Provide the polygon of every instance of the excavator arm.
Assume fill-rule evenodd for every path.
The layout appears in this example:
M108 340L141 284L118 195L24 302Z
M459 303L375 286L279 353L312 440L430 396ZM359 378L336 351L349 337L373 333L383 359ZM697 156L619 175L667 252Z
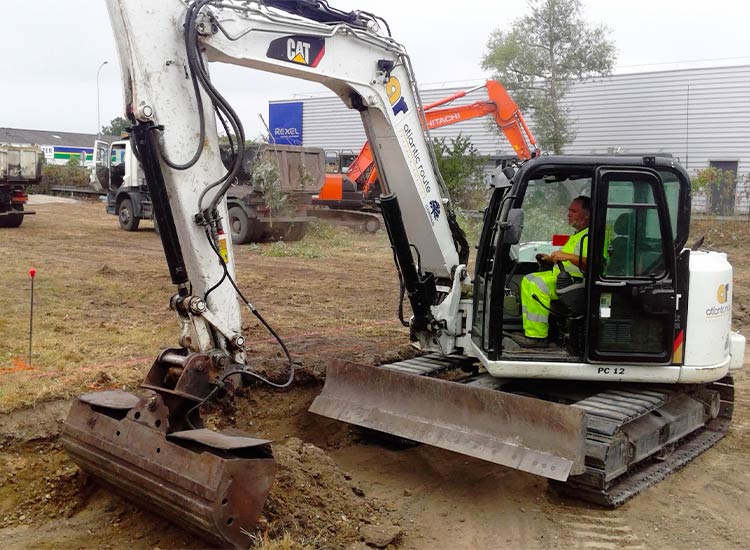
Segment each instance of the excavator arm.
M216 233L222 230L211 219L212 209L218 209L217 219L226 218L221 201L214 200L228 185L219 159L216 127L208 106L216 105L225 110L208 77L204 61L218 61L319 82L335 92L348 107L359 110L378 167L384 196L390 196L408 216L393 215L409 237L404 250L396 250L404 282L430 279L450 285L457 278L462 280L469 249L453 215L450 200L436 170L409 59L403 47L388 36L371 31L379 22L368 15L355 26L334 10L323 17L316 11L311 12L325 23L266 7L265 3L223 4L203 1L190 4L184 26L194 35L186 39L175 20L181 18L182 2L175 0L146 8L140 1L109 2L126 87L126 109L135 125L153 128L146 133L158 144L167 200L162 210L171 209L175 231L163 232L165 247L182 250L184 269L195 295L218 283L205 303L209 311L223 312L228 329L234 333L239 325L235 294L229 280L233 273L232 250L228 250L226 265L230 277L219 285L224 268L216 259L217 243L205 238L206 226ZM416 283L407 291L417 316L430 317L426 301L431 302L433 292ZM275 2L285 10L308 13L317 2ZM173 165L188 162L191 153L200 151L191 166L177 170ZM419 256L419 266L405 266L414 248ZM222 180L226 180L204 192L206 184ZM170 226L169 219L157 219L160 227ZM196 224L196 216L203 216L203 225ZM209 84L198 87L196 79ZM223 333L212 340L222 341ZM414 301L421 294L420 305Z
M492 115L499 129L503 134L519 159L523 162L539 155L540 151L535 139L527 125L521 111L502 85L494 80L488 80L482 86L466 91L459 92L425 107L427 123L430 129L434 129L484 116ZM486 88L488 99L470 104L439 109L437 107L444 105L464 96L480 88Z

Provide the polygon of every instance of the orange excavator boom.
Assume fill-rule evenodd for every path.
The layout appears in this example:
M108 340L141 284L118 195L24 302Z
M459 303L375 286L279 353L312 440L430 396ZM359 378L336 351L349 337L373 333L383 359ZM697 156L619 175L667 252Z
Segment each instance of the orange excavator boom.
M525 161L539 155L540 150L533 135L529 129L519 108L501 84L494 80L488 80L483 85L450 95L424 107L426 121L430 130L485 116L492 115L497 125L503 133L519 159ZM327 174L325 183L318 196L314 198L314 202L334 202L343 200L344 177L350 182L350 187L361 187L363 202L368 203L378 177L369 143L365 142L359 154L350 165L345 175L341 174ZM437 109L482 88L486 88L488 99L470 104Z
M520 160L524 161L539 155L540 151L533 135L529 129L521 112L517 105L498 81L488 80L482 87L486 88L489 100L480 101L467 105L437 109L437 107L451 102L478 88L463 92L459 92L425 107L425 116L430 130L484 116L493 115L496 122Z

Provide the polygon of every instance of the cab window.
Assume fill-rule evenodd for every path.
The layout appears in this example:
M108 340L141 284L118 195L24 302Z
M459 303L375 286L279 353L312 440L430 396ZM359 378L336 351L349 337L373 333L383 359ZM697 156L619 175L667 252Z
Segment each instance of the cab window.
M608 186L606 219L605 224L605 244L604 257L606 261L603 272L603 277L632 278L658 278L665 274L665 265L663 259L663 242L657 208L651 186L647 181L611 181Z
M662 180L666 198L672 232L675 237L678 233L677 226L679 211L678 207L679 203L680 187L680 182L677 177L676 174L670 171L660 170L659 174Z
M331 174L341 173L341 160L340 155L338 151L327 150L325 151L326 173Z

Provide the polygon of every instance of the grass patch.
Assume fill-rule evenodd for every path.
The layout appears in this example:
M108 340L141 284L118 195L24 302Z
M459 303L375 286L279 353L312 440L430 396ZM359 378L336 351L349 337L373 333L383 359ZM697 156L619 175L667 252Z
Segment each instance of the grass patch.
M322 252L319 246L313 243L303 241L297 243L291 244L281 241L270 244L262 249L262 255L269 257L292 257L308 259L316 259L322 257Z
M727 219L723 219L716 217L696 217L692 218L690 229L690 239L688 245L703 235L705 238L705 244L707 248L718 247L725 245L743 244L750 240L750 220Z
M246 249L255 253L259 253L263 256L281 258L286 257L308 259L318 259L328 256L328 252L334 249L346 249L353 246L354 235L349 229L337 227L318 221L314 221L309 224L307 234L303 240L295 242L287 242L281 241L270 243L248 245Z
M304 550L315 546L313 546L305 542L294 539L289 533L285 533L283 538L275 540L261 534L253 537L254 543L252 547L255 550Z
M342 248L351 246L353 242L353 235L351 230L344 228L334 226L318 220L314 220L309 224L306 238L311 238L311 240L324 241L327 247Z
M176 346L179 329L168 303L174 291L158 237L151 231L121 232L114 217L106 214L99 203L39 204L34 215L0 247L0 276L6 291L0 295L0 414L52 399L65 398L96 390L137 387L151 363L163 348ZM302 241L253 244L234 248L238 283L279 333L293 344L293 354L321 353L320 348L307 343L312 334L322 342L337 342L343 316L353 326L363 319L373 319L371 331L387 337L402 330L394 318L397 306L398 284L385 234L367 235L319 224ZM242 309L242 324L252 350L265 350L274 357L279 352L272 338L250 313ZM28 270L32 265L37 271L35 281L32 364L28 364L30 287ZM362 292L362 280L368 280L368 292Z

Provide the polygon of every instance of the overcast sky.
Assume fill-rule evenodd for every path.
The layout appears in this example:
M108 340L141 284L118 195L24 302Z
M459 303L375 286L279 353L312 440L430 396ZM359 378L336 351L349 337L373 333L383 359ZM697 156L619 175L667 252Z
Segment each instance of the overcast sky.
M0 88L0 127L96 133L97 127L97 72L102 63L98 81L101 125L123 113L118 63L105 5L102 0L3 0L3 28L0 38L2 77ZM750 3L738 0L584 0L584 16L590 23L607 25L618 50L617 72L635 72L704 66L750 64L747 30L750 19ZM514 20L523 15L526 5L523 0L464 0L460 2L422 2L403 0L329 0L330 4L342 10L360 9L376 13L388 21L394 38L407 47L421 88L444 83L458 84L480 81L490 76L479 65L492 29L508 29ZM212 69L213 80L243 119L248 137L258 137L262 128L258 115L268 116L268 100L293 98L326 91L321 85L224 65Z

